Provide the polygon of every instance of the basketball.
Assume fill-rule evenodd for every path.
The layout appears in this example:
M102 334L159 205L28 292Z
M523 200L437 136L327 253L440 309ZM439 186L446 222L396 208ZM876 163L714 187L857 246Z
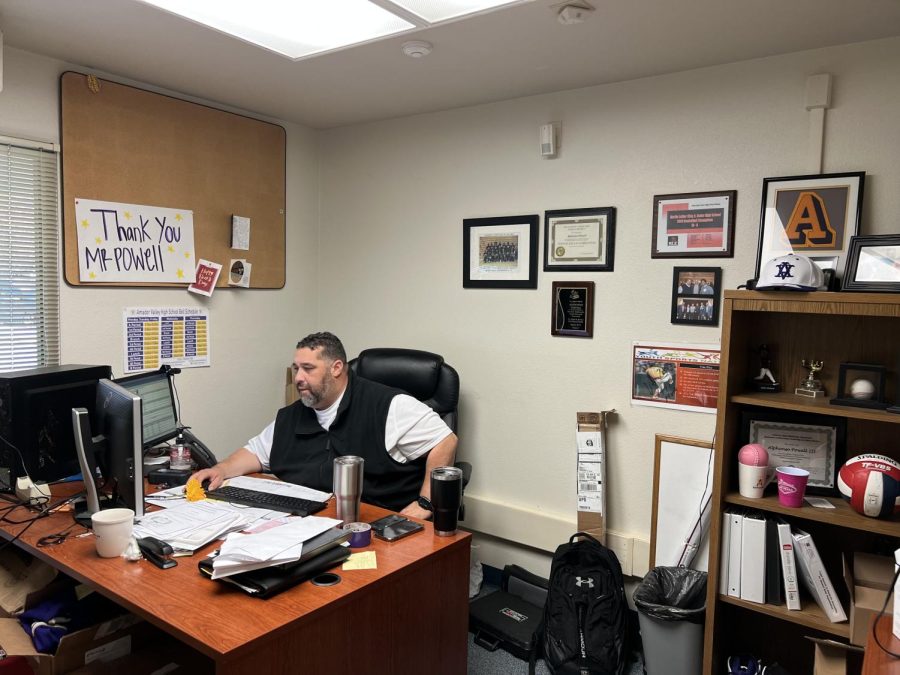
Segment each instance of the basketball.
M841 467L838 477L838 488L843 497L847 499L854 510L863 515L871 517L887 517L900 510L900 465L894 460L881 454L862 454L850 459Z

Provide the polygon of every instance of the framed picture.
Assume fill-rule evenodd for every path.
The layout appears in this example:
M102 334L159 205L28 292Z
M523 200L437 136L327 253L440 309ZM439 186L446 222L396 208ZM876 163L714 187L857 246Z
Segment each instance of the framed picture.
M463 262L463 288L537 288L537 251L539 215L524 215L487 218L464 219Z
M737 191L724 191L658 195L654 196L654 206L651 249L651 258L696 258L700 257L727 258L735 256L733 248Z
M846 269L841 290L849 291L900 292L900 234L889 234L890 235L855 236L851 238Z
M760 231L755 278L759 278L761 267L772 258L792 254L809 257L824 269L834 269L838 279L843 275L851 237L857 234L861 216L865 176L865 172L842 173L772 178L764 178L760 222Z
M837 484L837 472L844 459L846 432L846 418L769 410L759 410L747 409L742 412L742 436L745 443L758 443L767 448L769 455L769 470L773 473L778 466L791 466L807 470L810 474L806 492L815 494L838 495Z
M544 230L544 271L613 271L613 265L616 211L614 207L599 207L564 210L545 211Z
M722 267L675 267L673 273L671 316L671 323L678 324L718 326Z
M593 337L593 331L594 281L579 281L577 282L552 282L551 336Z

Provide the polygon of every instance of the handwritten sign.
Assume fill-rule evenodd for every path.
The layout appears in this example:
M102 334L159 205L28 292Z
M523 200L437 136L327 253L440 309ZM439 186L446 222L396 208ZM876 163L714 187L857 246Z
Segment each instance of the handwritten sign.
M79 276L80 282L160 282L189 283L195 280L195 258L193 228L193 213L189 210L82 199L75 199L78 240Z

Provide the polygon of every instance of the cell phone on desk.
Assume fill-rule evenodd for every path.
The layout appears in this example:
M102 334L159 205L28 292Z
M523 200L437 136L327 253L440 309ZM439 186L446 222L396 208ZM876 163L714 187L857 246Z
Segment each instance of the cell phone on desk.
M395 541L425 528L423 525L410 520L403 516L394 514L379 519L370 523L373 532L375 536L386 541Z

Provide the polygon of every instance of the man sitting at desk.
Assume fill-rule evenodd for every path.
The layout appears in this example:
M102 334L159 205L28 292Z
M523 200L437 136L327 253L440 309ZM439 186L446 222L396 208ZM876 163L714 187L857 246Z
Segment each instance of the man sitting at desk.
M299 400L277 412L276 419L247 444L211 468L198 471L193 477L200 481L209 480L209 489L217 489L226 478L257 472L270 472L285 481L325 491L332 491L333 459L341 455L357 455L365 458L363 501L421 519L430 519L429 501L420 502L419 497L430 500L430 474L433 467L453 465L458 438L431 408L401 391L360 377L349 371L342 341L329 332L310 334L297 344L292 367Z

